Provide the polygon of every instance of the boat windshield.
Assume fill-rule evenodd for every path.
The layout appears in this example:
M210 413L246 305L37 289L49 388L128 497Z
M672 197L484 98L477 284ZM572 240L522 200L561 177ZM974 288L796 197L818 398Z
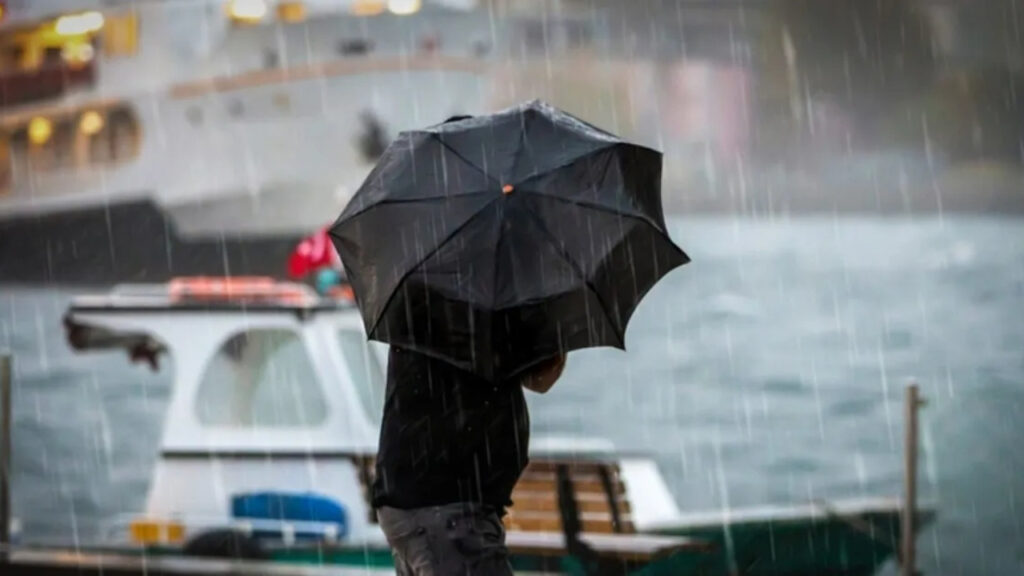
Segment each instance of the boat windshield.
M225 341L206 367L196 399L196 408L199 421L204 425L240 428L282 427L295 428L309 428L323 423L327 415L325 400L318 385L315 370L300 335L289 330L277 329L251 329L237 333Z
M374 424L379 426L381 421L385 395L386 383L381 351L385 346L375 342L368 342L365 336L361 331L349 329L340 329L338 333L338 339L343 356L350 370L354 384L367 415Z

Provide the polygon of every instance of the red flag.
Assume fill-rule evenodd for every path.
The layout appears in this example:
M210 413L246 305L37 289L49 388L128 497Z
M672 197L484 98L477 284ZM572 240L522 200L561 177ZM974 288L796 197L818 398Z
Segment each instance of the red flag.
M328 231L326 227L319 230L314 234L302 240L293 251L288 261L288 272L289 276L296 279L301 278L314 271L324 267L341 268L341 261L328 235Z

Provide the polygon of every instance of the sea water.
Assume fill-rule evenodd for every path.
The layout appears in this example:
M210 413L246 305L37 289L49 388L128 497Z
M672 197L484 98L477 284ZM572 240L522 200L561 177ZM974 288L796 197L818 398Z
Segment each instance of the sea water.
M935 504L938 520L923 531L917 546L925 574L1001 575L1024 572L1024 220L948 217L938 218L675 219L671 233L694 261L670 274L640 305L626 335L627 351L599 350L572 353L563 380L546 396L529 395L534 435L605 437L622 450L652 452L683 511L727 511L744 507L879 496L898 497L901 489L903 389L910 380L919 382L927 404L922 412L921 500ZM15 353L13 502L27 540L96 542L116 516L142 510L168 395L169 373L128 365L122 354L73 355L64 342L61 319L73 289L0 288L0 347Z

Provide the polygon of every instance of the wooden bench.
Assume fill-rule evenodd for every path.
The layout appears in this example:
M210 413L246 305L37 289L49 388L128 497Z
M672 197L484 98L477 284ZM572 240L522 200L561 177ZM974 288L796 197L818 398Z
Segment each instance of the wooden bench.
M622 574L681 552L707 553L712 549L707 542L687 538L638 534L634 522L625 484L617 462L603 460L549 459L532 460L514 488L512 496L513 504L503 520L507 530L506 544L513 557L526 557L550 560L550 566L557 568L561 558L574 557L588 575ZM358 461L365 489L372 482L373 462L371 457Z
M515 487L512 496L513 506L509 508L505 521L506 528L511 531L563 532L562 510L559 504L558 487L558 470L563 468L570 479L583 533L630 534L636 532L624 483L621 478L617 463L595 461L541 460L531 462Z
M587 576L621 575L683 551L707 552L711 548L705 543L686 538L637 534L632 518L625 487L617 464L598 461L564 461L550 460L530 464L513 491L513 505L504 521L509 528L506 544L513 555L559 557L570 556L576 559Z
M583 532L632 534L636 532L626 490L616 462L546 459L531 461L517 483L512 494L513 505L509 509L504 521L507 530L527 532L562 532L562 524L557 489L557 467L566 466L572 479L575 496L583 524ZM363 496L368 505L371 501L370 488L373 482L375 461L371 454L353 458L359 473ZM371 509L370 522L376 522L375 515Z

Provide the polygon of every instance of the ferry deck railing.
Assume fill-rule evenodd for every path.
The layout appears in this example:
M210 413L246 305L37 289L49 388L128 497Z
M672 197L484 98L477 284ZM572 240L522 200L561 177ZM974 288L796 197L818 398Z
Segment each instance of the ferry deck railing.
M11 500L10 495L11 469L11 435L13 411L11 405L12 389L12 357L3 353L0 357L0 564L6 564L9 558L9 550L11 539Z

